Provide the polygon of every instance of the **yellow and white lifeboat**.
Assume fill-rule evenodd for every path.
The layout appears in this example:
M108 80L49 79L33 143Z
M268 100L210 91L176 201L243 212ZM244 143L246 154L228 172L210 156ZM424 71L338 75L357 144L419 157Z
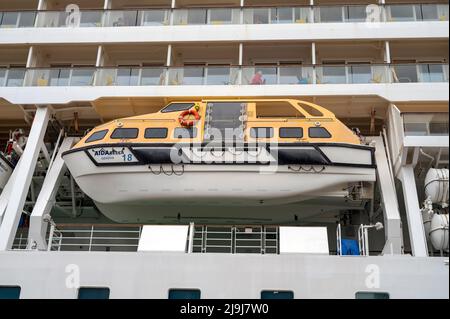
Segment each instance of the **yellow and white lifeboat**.
M63 157L72 175L83 191L95 201L99 209L107 216L116 222L175 222L181 220L260 222L274 222L274 213L281 219L286 218L285 214L298 213L302 204L316 198L325 206L327 197L345 197L342 191L354 183L375 181L374 148L361 144L359 138L330 112L322 107L308 102L287 99L267 100L234 100L179 102L171 103L157 113L116 120L95 128Z

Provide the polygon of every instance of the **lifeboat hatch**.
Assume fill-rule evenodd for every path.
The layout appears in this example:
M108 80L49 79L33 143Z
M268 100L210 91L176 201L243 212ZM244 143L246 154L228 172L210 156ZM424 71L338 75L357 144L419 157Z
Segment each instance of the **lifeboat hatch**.
M204 137L205 141L243 141L246 121L247 117L247 103L237 102L208 102L207 106L205 122L205 133Z

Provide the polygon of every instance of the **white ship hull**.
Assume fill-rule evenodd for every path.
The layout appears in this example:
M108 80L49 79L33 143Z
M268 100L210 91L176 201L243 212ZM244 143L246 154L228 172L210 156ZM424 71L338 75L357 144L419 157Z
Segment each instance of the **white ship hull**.
M121 165L117 163L113 165L100 165L89 150L70 152L64 155L65 162L81 189L96 202L99 209L112 220L120 222L156 222L162 220L169 222L184 218L214 220L214 216L223 222L227 220L266 221L287 221L295 214L302 213L298 210L303 206L313 206L324 202L320 198L336 201L342 201L348 193L346 189L354 182L375 182L375 168L371 166L371 157L363 152L346 147L347 154L335 154L363 164L348 163L344 165L293 165L195 164L149 164ZM274 210L285 212L274 216Z

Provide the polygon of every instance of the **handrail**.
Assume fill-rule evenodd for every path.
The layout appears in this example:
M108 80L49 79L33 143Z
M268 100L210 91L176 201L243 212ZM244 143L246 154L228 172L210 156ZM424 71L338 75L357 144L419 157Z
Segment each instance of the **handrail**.
M212 10L238 10L245 13L246 11L268 9L266 10L281 9L298 9L315 13L319 12L321 8L339 7L344 8L359 7L373 5L379 6L384 13L389 8L394 6L413 7L419 6L421 8L424 6L448 6L448 4L434 3L392 3L387 4L325 4L309 6L303 5L243 6L216 6L194 7L179 7L174 9L167 7L150 7L134 8L130 9L126 8L121 8L105 9L101 8L95 9L80 9L81 17L83 13L100 13L99 19L95 19L86 23L91 23L90 27L101 27L144 26L138 19L140 13L161 11L165 11L168 15L161 19L149 20L149 22L156 22L162 25L179 25L173 18L177 13L182 11L197 10L211 11ZM33 14L33 18L24 25L16 26L18 22L19 16L16 21L16 25L5 25L13 28L16 27L67 27L67 25L59 25L60 21L55 21L57 25L37 25L43 22L41 16L47 14L56 14L59 16L69 16L74 13L61 10L6 10L0 11L0 15L7 14ZM136 17L135 21L115 25L104 19L110 14L119 13L135 13ZM327 23L327 21L321 21L315 14L311 15L307 15L302 23ZM231 20L219 20L224 23L241 24L266 24L264 23L248 23L240 18L234 20L232 15ZM393 21L385 15L383 13L376 22L390 22ZM448 14L425 21L437 21L448 20ZM413 21L423 21L422 17L413 16ZM342 20L334 21L329 22L353 22L342 17ZM215 24L214 21L205 21L201 25ZM293 16L291 23L299 23ZM398 21L410 21L408 17ZM183 22L181 25L195 25ZM373 22L371 21L359 21L362 22ZM272 24L272 21L267 22ZM363 16L358 18L364 18Z
M404 62L400 63L380 63L350 64L352 63L344 64L323 64L319 63L315 64L270 64L266 65L232 64L204 65L171 66L164 65L162 66L113 66L115 65L107 66L90 66L82 65L75 67L16 67L0 66L0 70L79 70L91 69L100 70L105 70L112 69L116 70L125 69L159 69L163 68L174 69L185 69L208 68L279 68L302 67L347 67L370 66L403 66L426 65L448 65L448 62Z
M243 6L223 5L215 6L207 5L199 7L195 6L187 6L172 8L169 6L163 6L159 7L157 6L147 7L125 8L113 8L105 9L101 7L97 8L80 8L80 12L95 12L102 11L100 12L119 11L134 11L169 10L176 10L221 9L257 9L266 8L270 9L277 8L305 8L336 7L359 7L363 6L376 5L381 7L398 6L432 5L450 5L447 3L425 2L416 3L412 2L408 2L404 3L387 3L367 4L361 3L357 4L353 3L343 3L345 4L337 3L336 4L330 3L326 3L318 5L291 5L287 4L261 5L247 5ZM65 10L45 9L40 10L34 9L7 9L5 10L0 10L0 13L6 12L10 13L31 12L37 13L54 12L68 13Z
M53 87L60 86L158 86L185 85L259 85L326 84L400 83L419 83L440 82L444 83L449 81L448 63L437 63L381 64L301 65L229 66L196 66L174 67L97 67L53 68L0 68L0 71L4 71L0 79L0 85L11 87L49 86ZM253 78L257 70L262 72L263 78L254 83ZM333 68L341 70L340 74L327 74L326 71ZM294 73L283 73L288 70L298 70ZM186 74L186 70L194 70L194 73ZM210 72L214 70L224 70L219 72ZM439 66L436 70L430 66ZM365 72L361 72L361 68L366 68ZM125 73L117 73L121 70L125 70ZM145 73L146 69L153 73ZM355 73L354 68L360 71Z

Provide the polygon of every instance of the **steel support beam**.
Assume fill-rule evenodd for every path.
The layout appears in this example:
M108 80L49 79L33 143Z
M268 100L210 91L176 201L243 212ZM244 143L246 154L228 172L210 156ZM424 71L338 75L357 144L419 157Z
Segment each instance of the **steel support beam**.
M3 217L5 212L8 205L9 198L11 194L12 188L16 179L17 174L20 170L20 159L16 166L5 187L0 195L0 228L1 226Z
M387 150L382 137L373 137L372 140L376 142L375 159L376 159L378 184L380 190L384 215L385 239L386 239L383 254L403 254L403 240L400 214L399 209L394 181L388 161L387 154Z
M48 124L50 113L50 108L46 106L39 106L36 111L35 115L24 153L21 158L20 169L17 174L9 196L8 205L6 209L0 229L0 251L4 251L9 250L12 246L17 229L26 199L41 148L43 143L44 137Z
M46 235L48 224L48 220L45 219L46 215L50 213L53 203L54 205L55 196L60 185L60 183L67 169L61 155L70 149L76 142L77 138L69 137L64 139L51 167L46 176L40 192L30 218L29 242L30 248L36 244L37 249L42 250L47 250Z
M414 167L410 165L400 167L398 176L402 183L403 193L404 198L409 230L411 246L414 257L427 257L428 253L427 242L425 234L421 211L419 204L414 173Z

